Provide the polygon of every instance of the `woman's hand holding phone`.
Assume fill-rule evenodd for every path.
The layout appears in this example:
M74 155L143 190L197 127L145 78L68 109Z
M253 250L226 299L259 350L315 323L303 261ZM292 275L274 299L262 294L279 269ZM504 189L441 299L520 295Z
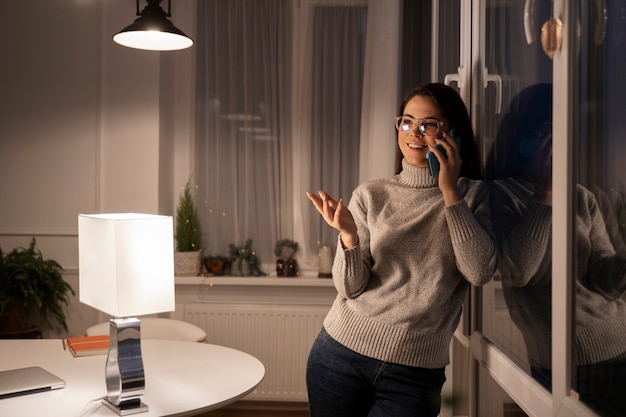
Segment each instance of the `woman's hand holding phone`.
M435 155L435 154L432 150L427 153L426 157L429 164L431 178L435 178L438 176L440 169L440 164L439 160L440 156ZM447 143L444 137L441 138L438 138L439 143L435 144L434 148L432 146L431 149L439 150L442 155L444 160L447 160L447 154L445 149L440 143ZM456 143L457 151L460 151L461 145L460 137L455 137L453 135L454 129L452 129L443 135L450 137L454 137L454 141Z
M460 200L457 189L457 184L460 172L462 162L459 151L461 142L459 138L454 138L454 128L451 131L444 133L443 137L435 140L436 144L430 147L427 157L431 171L431 177L438 176L438 185L444 196L444 201L446 206L454 204Z

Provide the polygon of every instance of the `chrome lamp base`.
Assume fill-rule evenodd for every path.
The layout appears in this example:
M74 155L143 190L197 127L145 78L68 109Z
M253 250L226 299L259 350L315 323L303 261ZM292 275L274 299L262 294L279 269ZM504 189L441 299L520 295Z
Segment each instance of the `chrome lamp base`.
M140 329L140 320L135 317L130 318L115 318L110 320L110 337L109 350L106 362L105 374L108 396L101 401L109 408L121 416L131 415L148 411L148 406L142 401L145 385L145 377L141 352Z
M108 399L103 399L102 402L105 405L110 409L119 415L124 416L146 412L150 409L148 406L139 399L137 405L133 402L124 403L117 406L109 401Z

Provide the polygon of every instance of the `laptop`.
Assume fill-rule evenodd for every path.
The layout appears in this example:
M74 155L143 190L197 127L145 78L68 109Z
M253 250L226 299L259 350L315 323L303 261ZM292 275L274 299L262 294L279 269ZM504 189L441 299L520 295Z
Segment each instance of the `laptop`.
M8 398L12 397L64 388L66 384L64 380L44 369L36 366L10 370L0 371L0 399Z

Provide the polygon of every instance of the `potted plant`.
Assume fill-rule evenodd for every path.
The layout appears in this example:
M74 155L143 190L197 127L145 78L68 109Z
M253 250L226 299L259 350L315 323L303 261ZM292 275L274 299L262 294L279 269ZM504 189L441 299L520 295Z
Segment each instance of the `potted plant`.
M175 275L188 276L195 276L200 274L201 270L201 234L200 225L192 195L190 182L188 181L180 197L177 209L175 232L176 249L175 254Z
M51 329L57 324L67 332L68 330L64 308L70 301L70 295L76 295L73 289L64 279L62 275L63 268L54 260L44 259L40 250L36 249L36 241L33 237L28 248L16 248L5 255L0 248L0 334L4 337L41 337L40 325L44 325Z
M277 276L298 276L299 274L298 262L293 257L298 249L298 243L289 239L281 239L276 242L274 250L275 255L277 256L276 267Z
M266 275L261 269L261 262L252 246L252 240L248 238L244 246L237 246L233 243L229 244L229 258L230 274L237 276L262 276Z
M228 259L226 256L218 255L212 255L204 257L203 262L206 269L208 273L218 276L224 275L225 272L228 267Z

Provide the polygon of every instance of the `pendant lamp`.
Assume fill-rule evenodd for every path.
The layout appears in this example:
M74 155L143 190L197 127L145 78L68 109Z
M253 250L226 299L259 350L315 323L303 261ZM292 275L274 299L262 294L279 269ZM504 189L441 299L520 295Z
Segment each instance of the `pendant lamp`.
M113 40L117 43L124 46L138 49L158 51L167 51L184 49L190 47L194 42L171 22L167 17L171 17L171 0L168 0L168 12L166 13L160 6L161 0L147 0L147 6L139 13L139 0L136 0L136 15L141 16L132 23L113 36Z

